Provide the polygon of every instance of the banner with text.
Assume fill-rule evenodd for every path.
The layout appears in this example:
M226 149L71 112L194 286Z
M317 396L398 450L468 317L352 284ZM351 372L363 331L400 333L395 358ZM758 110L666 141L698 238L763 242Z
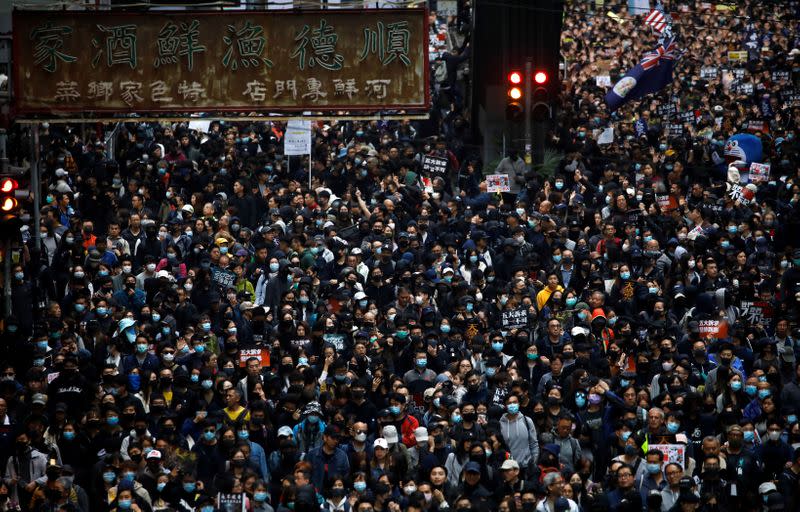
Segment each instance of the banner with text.
M255 111L427 109L429 104L427 81L427 19L424 9L395 9L387 10L342 10L330 11L101 13L65 11L14 11L13 16L15 104L18 113L102 112Z

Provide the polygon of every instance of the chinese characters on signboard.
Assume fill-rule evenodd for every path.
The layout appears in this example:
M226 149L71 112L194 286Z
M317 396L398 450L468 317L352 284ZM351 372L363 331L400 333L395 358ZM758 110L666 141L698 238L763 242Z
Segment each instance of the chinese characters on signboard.
M397 9L381 11L347 11L259 13L99 13L14 11L14 22L15 49L16 107L20 113L83 112L128 112L318 110L331 109L362 110L398 109L419 110L428 108L426 37L426 17L423 9Z

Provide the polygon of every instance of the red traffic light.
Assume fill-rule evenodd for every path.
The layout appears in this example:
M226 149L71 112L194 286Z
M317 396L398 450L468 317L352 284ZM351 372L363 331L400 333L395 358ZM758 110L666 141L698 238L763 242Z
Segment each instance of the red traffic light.
M548 80L548 76L546 72L544 71L537 71L534 75L534 82L541 85L546 83Z
M0 209L4 212L8 212L12 211L16 208L18 204L17 200L12 197L4 197L0 202Z
M20 187L17 181L10 178L4 178L0 183L0 193L12 193Z
M522 74L516 71L511 71L513 72L509 73L508 78L509 82L516 85L516 84L520 84L522 81Z

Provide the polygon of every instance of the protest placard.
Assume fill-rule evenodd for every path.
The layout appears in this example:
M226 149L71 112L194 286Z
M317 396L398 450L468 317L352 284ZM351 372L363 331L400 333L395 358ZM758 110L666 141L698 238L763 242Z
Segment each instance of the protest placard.
M261 364L262 368L270 366L270 353L269 349L265 348L252 348L250 349L241 349L239 354L239 359L240 367L245 367L247 359L254 357L258 358Z
M235 286L236 276L233 272L217 268L212 268L212 279L215 283L219 284L222 289L226 290Z
M675 198L667 193L662 195L656 195L656 199L662 211L665 212L671 211L677 208L678 204Z
M422 157L422 170L423 174L433 177L442 177L446 176L448 169L448 158L426 155Z
M700 78L708 80L713 79L717 79L719 71L717 67L706 66L708 67L701 68L700 74Z
M719 320L702 320L698 322L699 334L700 337L706 339L711 339L713 338L718 339L727 337L727 323Z
M658 450L664 454L664 463L678 463L682 468L685 467L686 449L686 445L680 444L651 444L648 449L654 449Z
M504 174L495 174L486 176L487 192L510 192L510 180L508 175Z
M244 493L224 493L220 492L217 495L218 508L214 509L224 512L244 512L245 508Z
M739 63L746 62L748 55L747 51L728 51L728 62L733 63Z
M503 311L501 315L501 323L502 329L506 331L513 329L527 328L528 324L528 313L526 308L522 307L508 311Z
M770 169L770 164L765 164L753 162L750 167L750 182L755 183L766 181L768 181L769 177Z
M595 77L597 87L611 87L612 85L610 75L599 75Z

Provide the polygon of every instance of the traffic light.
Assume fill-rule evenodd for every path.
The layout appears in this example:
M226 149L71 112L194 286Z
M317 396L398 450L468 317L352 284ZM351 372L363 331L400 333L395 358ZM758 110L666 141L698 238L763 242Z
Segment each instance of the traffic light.
M541 69L535 71L532 78L534 83L534 89L532 95L531 116L534 121L541 122L551 118L552 116L552 107L551 103L555 99L551 93L552 83L551 85L550 73L546 70Z
M523 74L518 71L511 71L508 75L507 84L506 107L506 120L520 122L524 117L525 111L523 93Z
M4 240L15 239L20 236L20 229L23 224L20 199L27 197L29 191L20 189L19 183L16 179L9 177L2 177L0 180L0 239Z

